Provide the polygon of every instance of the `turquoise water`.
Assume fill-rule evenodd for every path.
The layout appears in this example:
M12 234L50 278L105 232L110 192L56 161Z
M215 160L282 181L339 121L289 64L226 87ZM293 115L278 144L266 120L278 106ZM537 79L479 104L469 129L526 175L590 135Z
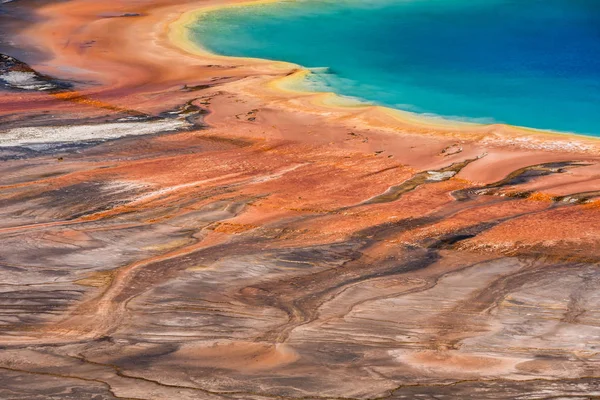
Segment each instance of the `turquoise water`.
M218 54L288 61L307 67L327 67L328 72L311 75L310 84L317 88L412 112L485 123L499 122L536 128L600 136L600 0L425 0L321 1L305 0L230 8L208 13L192 26L193 36L203 47Z

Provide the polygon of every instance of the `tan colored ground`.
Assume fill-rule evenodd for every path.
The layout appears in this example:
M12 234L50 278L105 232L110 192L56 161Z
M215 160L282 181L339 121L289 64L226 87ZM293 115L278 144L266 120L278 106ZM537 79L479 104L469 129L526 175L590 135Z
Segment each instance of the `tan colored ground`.
M46 4L34 10L40 18L13 36L15 44L47 54L44 59L29 62L36 71L74 83L73 89L57 92L4 91L0 101L0 399L468 399L600 398L600 272L598 268L600 239L600 142L589 138L534 133L504 126L435 126L399 119L384 109L325 107L321 95L277 91L272 81L296 71L296 66L247 60L234 60L185 52L176 22L186 11L225 2L168 0L103 2L76 0ZM4 6L27 10L30 5L16 2ZM131 12L140 16L112 17Z

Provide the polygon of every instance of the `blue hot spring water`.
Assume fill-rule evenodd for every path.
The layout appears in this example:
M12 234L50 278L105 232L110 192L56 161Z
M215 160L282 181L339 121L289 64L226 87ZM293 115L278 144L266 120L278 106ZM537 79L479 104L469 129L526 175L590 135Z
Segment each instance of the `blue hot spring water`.
M292 62L307 67L327 67L327 73L312 74L307 84L314 89L325 90L406 111L458 120L486 123L503 123L534 128L600 136L600 0L335 0L279 1L278 2L221 9L204 14L190 27L194 40L212 52L229 56L252 57Z

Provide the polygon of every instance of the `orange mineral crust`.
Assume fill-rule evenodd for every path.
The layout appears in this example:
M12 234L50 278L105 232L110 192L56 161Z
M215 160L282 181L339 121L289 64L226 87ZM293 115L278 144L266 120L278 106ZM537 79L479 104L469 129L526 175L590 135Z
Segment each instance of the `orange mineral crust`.
M28 24L0 24L0 33L12 38L0 70L25 73L29 80L0 90L0 399L305 399L531 399L600 397L600 299L598 295L600 234L600 142L592 138L536 132L503 125L434 124L377 107L343 107L326 95L282 90L281 82L304 73L299 66L277 62L219 57L194 48L185 38L185 25L197 10L235 2L166 0L103 2L82 0L29 2L20 0L2 5L8 14L27 18Z

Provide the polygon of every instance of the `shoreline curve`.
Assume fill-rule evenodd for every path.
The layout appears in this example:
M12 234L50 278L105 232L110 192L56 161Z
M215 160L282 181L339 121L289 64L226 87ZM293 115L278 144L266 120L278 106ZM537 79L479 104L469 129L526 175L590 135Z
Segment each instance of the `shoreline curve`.
M493 128L511 136L535 135L539 137L560 138L570 137L598 142L600 136L573 132L569 132L500 123L485 124L472 121L463 121L440 115L422 114L376 104L360 104L360 97L355 102L352 97L342 95L333 91L314 91L301 84L306 76L312 73L310 68L297 64L285 61L246 57L225 56L210 51L191 38L189 25L198 21L202 15L229 8L252 6L258 6L280 2L281 0L226 0L218 4L209 4L185 12L177 19L169 24L168 39L176 46L188 53L221 61L236 60L277 69L297 68L294 73L281 77L276 77L268 82L267 87L274 90L295 95L305 95L311 97L311 103L318 108L337 110L341 109L346 110L352 109L369 110L390 117L392 125L395 122L403 126L408 125L415 128L429 128L446 130L477 131Z

